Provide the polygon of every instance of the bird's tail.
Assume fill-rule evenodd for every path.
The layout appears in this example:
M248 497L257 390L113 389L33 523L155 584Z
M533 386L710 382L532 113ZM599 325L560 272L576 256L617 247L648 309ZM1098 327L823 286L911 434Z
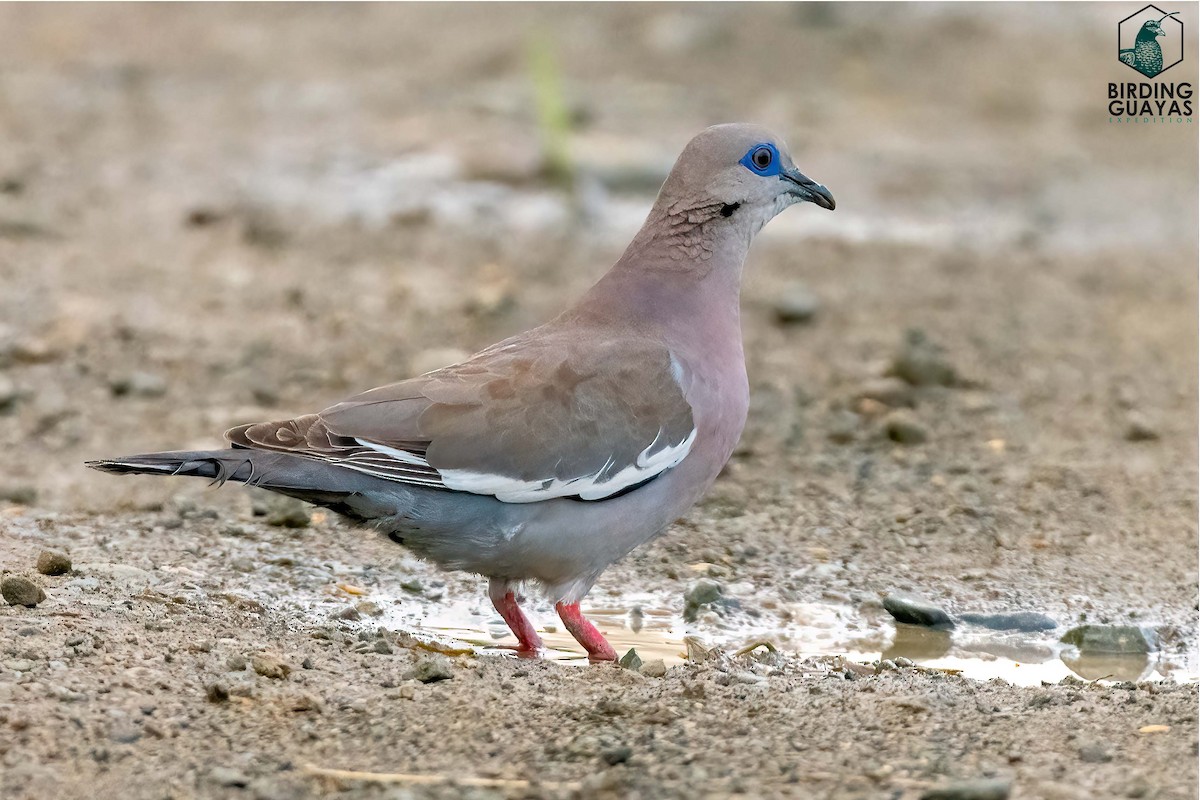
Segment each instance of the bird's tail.
M282 453L235 448L221 450L160 452L86 462L86 466L104 472L115 474L143 474L173 476L195 476L209 479L214 486L231 481L261 488L327 507L351 517L365 519L372 517L360 498L364 491L370 492L377 479L315 460Z

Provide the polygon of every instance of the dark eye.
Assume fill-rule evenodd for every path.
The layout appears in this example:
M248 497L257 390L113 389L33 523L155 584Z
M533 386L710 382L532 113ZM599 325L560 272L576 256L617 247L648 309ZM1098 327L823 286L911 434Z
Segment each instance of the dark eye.
M766 147L759 147L752 155L752 161L755 167L761 170L768 168L771 164L773 159L772 151Z

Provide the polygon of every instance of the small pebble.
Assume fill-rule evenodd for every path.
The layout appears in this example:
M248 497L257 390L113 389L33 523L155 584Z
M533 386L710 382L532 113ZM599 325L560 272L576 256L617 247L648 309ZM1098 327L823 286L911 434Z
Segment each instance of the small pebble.
M613 766L627 762L632 756L632 748L623 745L607 749L601 752L601 758L608 766Z
M701 607L712 604L720 600L723 594L721 584L711 579L701 579L691 586L687 591L684 598L685 602L684 615L685 620L690 622L696 620Z
M1086 763L1107 763L1113 760L1112 754L1102 745L1098 743L1083 744L1079 749L1079 756L1080 760Z
M230 694L228 687L224 683L218 682L212 682L206 688L206 695L209 702L216 703L223 703L229 700Z
M5 414L11 412L15 407L20 398L20 391L14 382L6 375L0 373L0 414Z
M36 583L25 577L15 575L4 578L0 583L0 594L9 605L18 606L34 607L47 598L44 592Z
M1008 631L1034 632L1053 629L1058 626L1055 621L1046 615L1034 612L1018 612L1003 614L962 614L960 618L964 622L994 630Z
M142 738L142 731L136 726L129 724L123 724L114 727L109 734L109 739L115 743L126 744L134 744Z
M952 783L944 786L929 790L921 795L921 800L1005 800L1009 797L1011 790L1011 781L1004 779L979 779Z
M370 601L361 601L356 604L355 608L360 614L372 617L379 617L383 615L384 611L377 603Z
M1060 642L1076 646L1083 653L1126 654L1145 655L1158 649L1158 637L1153 630L1130 626L1082 625L1071 629L1062 636Z
M782 324L795 324L806 323L812 320L820 308L820 299L806 287L801 284L794 284L784 289L780 294L772 307L777 321Z
M915 328L906 332L904 343L892 362L891 373L897 377L914 386L953 386L959 382L955 368L947 361L941 348L929 340L923 331Z
M167 381L159 375L138 371L125 376L115 378L110 381L109 387L113 395L119 397L127 396L150 397L158 397L164 395L167 391Z
M226 666L227 670L233 672L238 672L246 670L247 663L246 658L242 655L236 654L227 658Z
M267 502L268 510L264 521L269 525L294 529L307 528L311 523L310 507L302 501L284 496L277 496Z
M621 657L618 663L623 668L635 671L639 671L644 663L634 648L630 648L625 655Z
M1137 412L1131 412L1128 417L1127 426L1124 437L1129 442L1145 442L1158 440L1160 435L1156 427L1144 416Z
M44 550L39 555L37 561L37 571L43 575L58 576L70 572L72 565L70 558L61 552Z
M928 438L927 430L919 421L913 413L907 410L898 410L888 413L884 419L884 430L888 438L900 444L913 445L925 442Z
M252 657L251 662L253 668L255 672L264 677L275 680L281 680L287 678L291 671L290 667L275 657L267 654L258 654Z
M883 606L896 621L904 623L929 627L953 627L953 622L949 615L943 610L929 602L906 596L893 594L885 596L883 600Z
M299 712L310 711L321 712L323 709L323 704L320 698L308 692L301 691L288 696L285 701L287 708L291 711Z
M232 787L241 788L247 786L251 780L245 774L237 770L231 768L218 766L213 768L209 771L209 779L214 783L223 787Z
M845 444L853 441L861 423L861 417L852 411L842 409L836 411L830 415L826 433L827 437L834 443Z
M426 684L454 678L449 661L444 657L436 655L422 655L417 660L413 668L406 674L406 678L414 679Z
M28 506L33 505L36 501L38 493L36 487L26 484L9 485L0 486L0 502L7 502L15 505Z
M667 668L663 659L654 659L644 663L640 670L641 674L653 678L661 678L665 676L667 672Z
M915 405L915 398L914 391L911 385L895 377L882 377L863 383L858 390L856 399L870 399L893 408L906 407L911 407Z

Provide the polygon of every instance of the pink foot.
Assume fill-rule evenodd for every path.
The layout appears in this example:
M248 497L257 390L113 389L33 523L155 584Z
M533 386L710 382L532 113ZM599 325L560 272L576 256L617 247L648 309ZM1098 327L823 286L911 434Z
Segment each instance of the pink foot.
M533 625L520 608L514 592L510 589L507 581L492 578L489 587L489 594L494 606L519 641L517 652L521 655L535 655L543 649L543 644Z
M592 660L617 661L617 656L616 652L594 625L582 616L578 603L567 604L560 602L556 604L556 609L564 625L578 643L584 647Z

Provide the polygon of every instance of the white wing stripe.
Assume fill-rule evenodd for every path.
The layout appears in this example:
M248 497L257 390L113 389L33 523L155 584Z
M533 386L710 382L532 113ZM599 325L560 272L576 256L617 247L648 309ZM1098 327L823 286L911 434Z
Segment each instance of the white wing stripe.
M430 466L426 459L410 452L390 447L369 441L356 438L355 441L360 445L387 455L403 463L426 467Z
M658 439L639 454L634 462L603 481L597 480L608 466L611 459L596 473L567 480L555 479L524 481L507 476L481 473L465 470L441 470L442 479L447 487L455 490L492 495L503 502L526 503L576 495L585 500L603 499L655 476L679 464L689 453L695 441L697 432L693 429L687 438L674 447L666 447L651 456L650 451Z
M506 503L526 503L576 495L585 500L599 500L616 494L678 465L689 454L697 434L694 428L682 442L651 453L662 437L662 430L658 432L651 444L638 454L634 462L603 480L598 479L614 464L611 456L596 473L569 479L551 479L524 481L508 476L482 473L459 469L437 470L445 487L454 490L493 496ZM409 452L361 439L355 439L359 444L405 464L433 469L425 458ZM365 465L355 465L352 458L341 460L345 466L383 477L390 477ZM413 480L406 476L402 481L432 485L428 480Z

